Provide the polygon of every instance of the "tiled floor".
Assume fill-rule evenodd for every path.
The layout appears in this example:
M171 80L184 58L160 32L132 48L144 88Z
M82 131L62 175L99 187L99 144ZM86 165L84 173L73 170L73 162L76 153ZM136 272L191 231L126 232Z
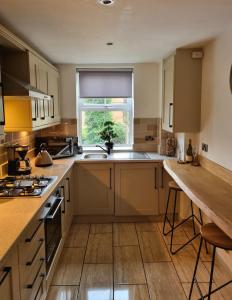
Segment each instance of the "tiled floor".
M164 238L161 233L162 224L154 223L124 223L120 224L73 224L56 270L47 300L173 300L186 300L189 291L196 255L197 241L190 245L174 256L170 255L168 248L170 238ZM203 291L207 292L207 284L209 276L209 255L203 254L199 265L198 280ZM212 300L227 300L232 299L232 285L213 295ZM191 229L187 226L177 232L174 244L178 245L185 241L191 233ZM225 279L226 273L221 266L216 266L214 287L221 283L221 278ZM198 290L194 289L193 299L199 299Z

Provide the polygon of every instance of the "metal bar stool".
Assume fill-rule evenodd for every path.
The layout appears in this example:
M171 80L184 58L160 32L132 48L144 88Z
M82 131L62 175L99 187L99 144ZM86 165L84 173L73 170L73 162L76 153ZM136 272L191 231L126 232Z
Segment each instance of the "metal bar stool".
M190 291L188 299L191 300L192 293L194 284L195 283L197 287L201 297L200 299L203 299L208 298L208 300L210 300L212 294L221 289L232 282L232 280L229 281L220 286L213 290L212 291L212 287L214 268L215 262L216 248L218 248L226 250L232 250L232 239L227 236L224 232L213 223L209 223L207 224L202 226L200 231L201 237L200 244L197 256L196 263L193 275ZM196 274L200 256L203 240L207 242L213 246L212 258L211 265L210 277L208 293L205 295L203 295L196 278Z
M181 192L182 190L176 183L175 181L171 181L168 183L169 187L168 197L167 201L166 208L163 225L163 233L165 236L171 232L171 236L170 251L173 254L175 254L188 244L192 242L194 239L200 235L200 233L196 233L196 231L194 219L201 225L203 225L202 214L200 208L199 211L200 220L194 213L192 200L191 203L191 215L183 220L175 226L176 208L178 192ZM173 242L174 232L178 227L182 225L190 219L192 219L193 233L193 237L190 239L184 244L179 247L174 251L173 250ZM168 215L168 211L170 200L171 192L173 191L174 193L174 206L172 214L172 221L170 221ZM167 222L168 222L171 228L168 232L165 229ZM206 250L207 252L207 248L206 246Z

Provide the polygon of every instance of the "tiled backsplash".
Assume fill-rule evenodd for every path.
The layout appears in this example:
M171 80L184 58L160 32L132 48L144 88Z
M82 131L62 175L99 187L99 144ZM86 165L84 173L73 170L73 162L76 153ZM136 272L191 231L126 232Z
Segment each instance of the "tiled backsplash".
M161 129L161 118L134 118L134 150L137 151L158 152L161 154L165 154L165 150L166 138L173 137L173 134L168 133ZM7 156L6 147L7 143L29 144L31 150L28 157L33 157L34 153L35 137L38 136L44 135L60 136L64 135L71 136L77 136L77 119L63 119L61 124L44 129L32 132L20 132L8 133L3 136L0 141L0 165L7 162Z
M134 121L134 151L138 151L157 152L161 154L165 154L166 139L169 137L173 137L174 135L163 130L162 131L161 124L161 118L135 118Z

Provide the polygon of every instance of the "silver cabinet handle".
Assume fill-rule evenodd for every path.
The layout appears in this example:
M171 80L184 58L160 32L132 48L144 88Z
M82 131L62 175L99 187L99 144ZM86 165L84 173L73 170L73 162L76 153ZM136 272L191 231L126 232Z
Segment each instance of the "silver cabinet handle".
M52 220L53 218L54 220L54 216L55 217L57 212L61 205L64 199L65 198L61 197L59 198L59 202L55 210L52 215L49 215L49 213L46 217L46 219Z
M8 273L9 275L11 271L11 267L5 267L3 270L3 274L1 278L0 279L0 287L4 282L5 280L8 275Z

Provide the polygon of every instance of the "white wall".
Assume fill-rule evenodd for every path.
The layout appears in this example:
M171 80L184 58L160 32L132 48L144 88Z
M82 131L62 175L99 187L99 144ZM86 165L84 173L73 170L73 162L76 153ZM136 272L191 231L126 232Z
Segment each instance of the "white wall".
M62 118L76 118L76 112L77 108L76 101L76 67L123 67L127 66L134 68L134 89L135 111L135 118L153 118L160 117L161 113L160 112L160 68L159 64L155 63L146 63L147 64L124 65L93 65L77 66L72 64L62 65L57 65L60 71L61 77L61 110Z
M199 137L200 143L204 142L209 145L209 149L208 153L201 152L203 155L210 159L231 170L232 170L232 96L229 85L229 80L230 68L232 64L232 32L227 32L217 38L206 46L204 51L202 87L202 96L201 131Z

